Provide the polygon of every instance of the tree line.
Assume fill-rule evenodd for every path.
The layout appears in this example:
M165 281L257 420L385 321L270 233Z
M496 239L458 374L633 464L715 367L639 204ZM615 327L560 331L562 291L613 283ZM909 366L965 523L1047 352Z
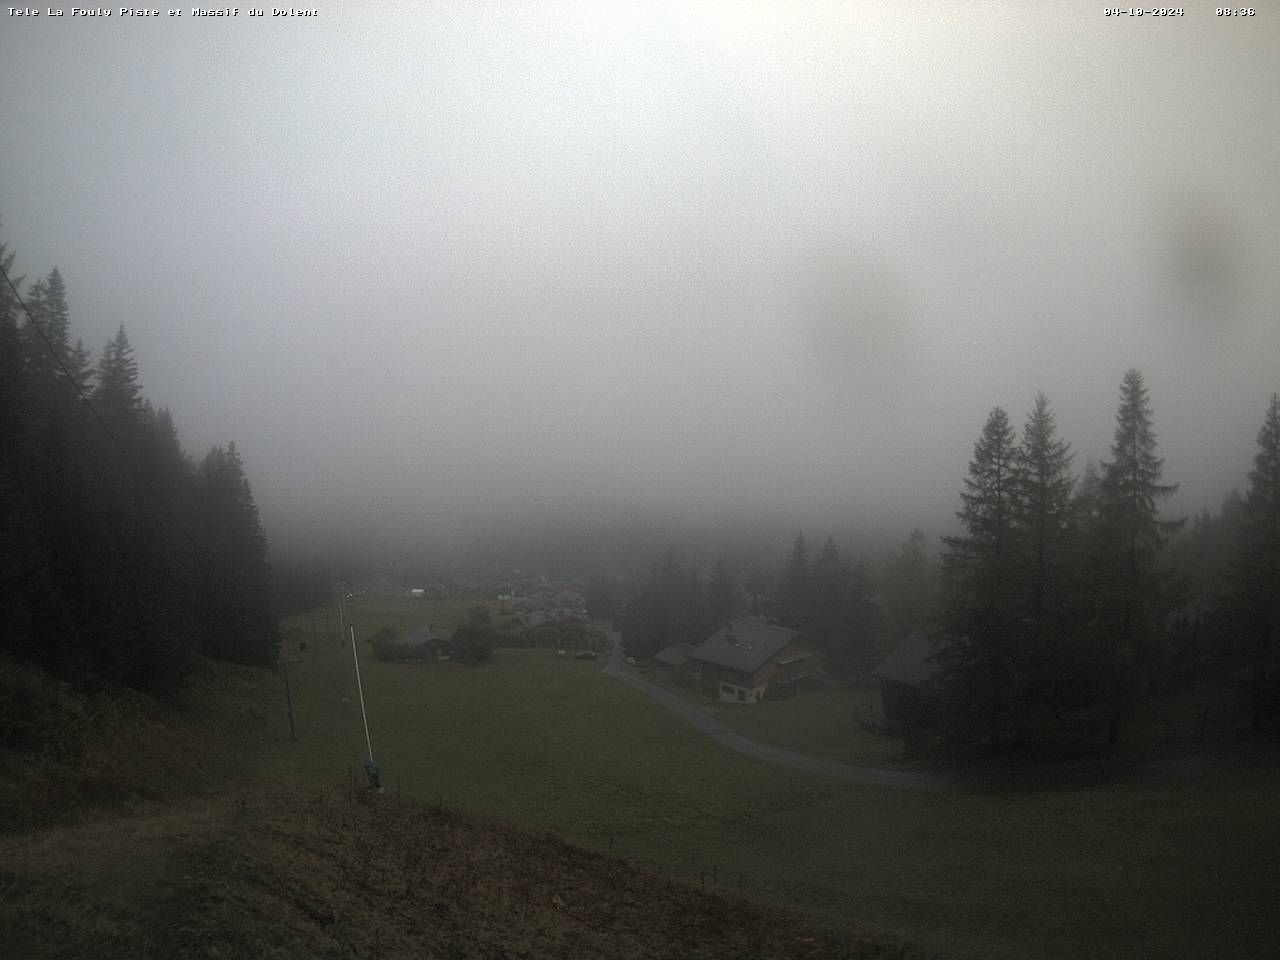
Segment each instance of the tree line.
M735 583L723 559L718 560L709 577L704 577L695 566L686 564L677 557L674 550L668 550L661 560L652 565L647 575L627 587L628 599L616 602L622 613L614 618L619 621L623 644L630 656L648 658L672 643L681 642L696 645L712 633L719 624L742 610L742 597L735 597ZM588 586L588 604L594 615L598 616L608 586L597 579ZM611 604L615 602L609 593Z
M802 530L777 572L768 572L756 561L737 571L720 557L706 574L669 551L636 581L621 583L604 578L593 579L588 585L588 605L594 615L613 615L620 623L624 644L631 656L648 657L672 642L700 643L732 616L756 615L802 632L822 650L827 668L837 676L868 676L896 638L924 622L933 590L934 573L927 554L925 534L916 528L893 555L874 562L862 557L850 563L841 553L834 539L829 536L815 558L811 556Z
M1186 521L1162 518L1159 505L1178 489L1163 477L1148 391L1140 371L1131 368L1123 377L1110 459L1075 476L1071 446L1059 437L1049 401L1040 393L1018 437L1003 408L993 408L976 442L961 496L961 533L944 539L942 593L933 623L939 716L932 718L945 744L959 748L1059 741L1094 723L1112 744L1142 705L1214 678L1230 696L1243 694L1254 727L1274 726L1278 714L1276 640L1280 594L1280 398L1273 394L1261 430L1248 495L1227 498L1222 519L1201 516L1189 536L1176 537Z
M1002 408L993 408L977 440L960 497L960 533L942 538L939 563L930 563L924 532L914 529L895 555L877 564L845 560L832 537L813 556L801 532L776 576L765 575L757 564L735 574L721 559L707 575L669 553L630 582L598 578L588 587L592 610L615 613L629 655L647 658L674 641L698 644L730 616L753 612L800 631L822 650L829 672L867 678L887 652L915 628L930 633L934 674L923 701L931 707L915 719L918 734L949 750L1105 740L1115 743L1141 708L1198 687L1263 730L1280 726L1280 401L1274 394L1264 416L1247 494L1229 493L1218 516L1205 511L1190 522L1162 517L1159 506L1178 489L1163 478L1149 394L1141 373L1133 368L1123 376L1110 459L1076 473L1073 448L1059 436L1049 400L1040 393L1019 435Z
M0 247L0 359L0 621L0 651L77 683L120 683L165 695L178 690L198 654L248 664L273 664L279 652L266 540L235 443L213 448L197 463L183 449L171 414L144 397L137 364L123 325L105 346L95 366L81 339L73 339L67 287L58 269L28 285L11 274L15 254Z

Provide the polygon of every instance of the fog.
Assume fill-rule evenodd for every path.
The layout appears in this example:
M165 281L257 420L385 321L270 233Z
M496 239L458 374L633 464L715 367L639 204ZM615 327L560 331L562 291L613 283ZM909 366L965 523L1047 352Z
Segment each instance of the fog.
M1175 515L1212 506L1245 481L1268 396L1280 387L1280 193L1274 167L1280 152L1280 30L1274 17L1220 18L1206 5L1174 18L1106 17L1097 4L462 4L323 4L314 18L167 18L14 17L0 10L0 215L19 270L31 279L58 265L69 286L73 325L95 354L124 322L150 399L169 406L192 453L235 439L272 542L316 547L333 538L443 550L551 529L771 539L795 533L901 537L918 525L935 538L950 529L974 439L996 403L1020 426L1039 389L1049 396L1078 465L1107 458L1123 371L1137 365L1147 380Z

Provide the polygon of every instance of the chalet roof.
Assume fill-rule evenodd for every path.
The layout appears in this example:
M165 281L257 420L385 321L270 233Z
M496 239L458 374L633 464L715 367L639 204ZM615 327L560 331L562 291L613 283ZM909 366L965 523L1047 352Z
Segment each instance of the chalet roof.
M400 645L405 646L412 647L431 642L437 638L433 635L432 629L430 625L422 625L400 636L398 641Z
M694 648L688 655L691 659L747 673L756 671L784 648L798 635L797 631L772 625L760 620L743 618L731 621Z
M689 658L694 646L683 642L676 642L665 647L655 654L655 660L674 668L680 668Z
M927 661L933 651L928 635L922 630L915 630L891 652L873 673L874 677L906 684L912 686L918 686L930 679L938 670L937 664Z

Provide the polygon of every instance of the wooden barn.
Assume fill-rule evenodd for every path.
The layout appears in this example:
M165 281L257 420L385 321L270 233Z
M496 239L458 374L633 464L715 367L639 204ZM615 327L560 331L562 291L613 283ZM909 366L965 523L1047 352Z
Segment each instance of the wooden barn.
M928 689L928 683L937 672L937 665L930 660L933 651L929 636L922 630L915 630L885 658L873 674L880 682L886 730L897 733L926 720L934 709L933 700Z

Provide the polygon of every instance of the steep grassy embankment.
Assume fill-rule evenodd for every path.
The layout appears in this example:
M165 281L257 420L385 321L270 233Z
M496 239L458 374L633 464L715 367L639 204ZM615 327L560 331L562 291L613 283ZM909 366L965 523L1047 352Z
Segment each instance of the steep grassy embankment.
M677 899L715 875L720 889L809 914L882 943L909 942L947 957L1264 957L1274 953L1274 904L1280 901L1280 833L1275 829L1280 765L1263 750L1250 762L1211 762L1164 777L1060 789L911 794L816 780L729 753L641 695L601 674L597 666L541 651L499 651L496 662L476 669L453 664L379 664L360 645L374 746L386 774L388 811L399 796L499 820L468 820L476 829L508 835L513 859L465 859L474 883L511 903L542 904L536 884L500 893L506 877L521 874L520 850L540 859L550 854L535 841L549 830L592 853L573 854L595 864L617 856L686 885L670 888ZM360 878L361 863L387 863L425 842L411 832L416 814L391 838L348 841L342 812L335 827L305 803L358 771L364 739L349 649L332 638L291 668L299 741L290 742L279 677L210 669L206 706L147 707L139 727L166 737L174 774L161 777L175 796L241 780L232 797L269 794L284 820L253 820L266 808L252 798L241 820L258 825L238 834L233 805L162 809L150 816L10 838L0 850L0 931L44 929L43 956L78 956L100 921L103 942L173 944L168 917L196 912L195 901L240 889L217 916L227 938L257 927L253 896L291 898L319 869L308 850L329 850L345 884ZM355 920L347 944L403 928L419 938L443 936L427 917L452 902L464 931L488 929L463 882L415 900L405 889L426 883L409 863L398 887L373 886L338 912ZM74 761L39 760L62 784L115 783L82 775L105 765L125 777L118 795L153 800L160 749L129 764L105 763L106 741ZM641 926L675 908L657 902L663 887L639 885L627 923ZM671 942L667 954L714 944L717 906L687 922L706 926L697 940ZM580 889L611 903L608 871L585 874ZM518 955L530 933L521 920L492 955ZM274 940L222 950L270 955ZM357 609L357 623L372 628L385 612ZM156 904L156 920L133 917L138 905ZM247 877L271 877L252 895ZM47 918L39 927L25 927L27 915ZM304 872L288 873L295 852Z
M287 785L276 760L289 750L279 678L271 673L204 662L179 703L159 703L123 689L81 693L35 670L0 659L0 711L6 735L0 748L0 797L5 813L0 839L0 956L29 958L240 957L828 957L908 956L902 948L883 948L860 933L680 884L615 859L571 847L556 837L443 807L327 785Z
M677 883L564 843L459 812L334 788L191 804L143 816L0 839L0 955L17 957L178 958L257 957L290 958L563 958L725 957L854 958L915 956L898 948L884 948L852 932Z
M279 680L271 672L200 660L187 688L175 702L163 703L122 687L89 692L77 691L37 669L0 658L0 832L73 822L79 819L221 792L244 775L246 760L263 740L265 715L280 696Z

